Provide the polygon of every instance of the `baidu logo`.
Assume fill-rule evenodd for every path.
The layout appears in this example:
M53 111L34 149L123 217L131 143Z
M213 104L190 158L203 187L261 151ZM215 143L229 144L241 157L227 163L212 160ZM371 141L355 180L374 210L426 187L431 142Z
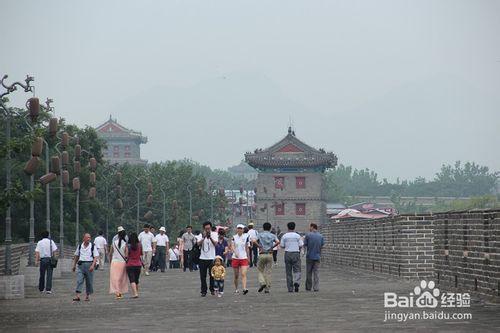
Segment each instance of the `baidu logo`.
M439 304L439 300L440 292L438 288L436 288L434 281L430 281L422 280L419 285L415 286L412 293L411 291L408 296L401 296L396 293L392 292L384 292L384 307L389 308L399 307L402 308L411 308L415 307L420 308L436 308Z

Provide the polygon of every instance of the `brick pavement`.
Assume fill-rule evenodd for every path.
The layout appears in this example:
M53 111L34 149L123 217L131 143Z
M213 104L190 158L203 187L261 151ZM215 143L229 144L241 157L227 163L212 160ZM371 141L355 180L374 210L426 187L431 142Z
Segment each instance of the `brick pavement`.
M123 331L244 332L255 330L262 332L286 331L301 332L313 330L320 332L367 331L387 331L492 332L500 330L500 305L474 302L469 310L473 318L467 321L419 320L402 323L396 321L384 322L383 293L388 290L407 295L416 284L386 275L375 275L362 270L341 268L325 269L321 270L321 291L316 293L302 291L291 294L286 291L283 267L278 267L273 274L274 284L270 295L257 294L257 270L252 268L249 275L250 292L247 296L231 294L234 289L231 282L232 272L228 272L226 283L226 295L220 299L213 297L200 298L199 293L199 279L197 271L192 273L172 270L142 278L140 298L135 300L127 297L118 301L108 294L108 271L97 271L95 278L95 294L90 303L82 302L75 304L71 301L74 284L74 275L54 280L54 295L40 295L34 288L26 289L26 299L0 302L0 331L10 332L103 331Z

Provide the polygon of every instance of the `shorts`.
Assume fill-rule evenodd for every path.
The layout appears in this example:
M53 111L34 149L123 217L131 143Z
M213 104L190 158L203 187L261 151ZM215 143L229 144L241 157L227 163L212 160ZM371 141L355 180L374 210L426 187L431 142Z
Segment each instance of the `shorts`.
M235 268L250 266L249 265L248 259L237 259L233 258L231 262L232 267Z

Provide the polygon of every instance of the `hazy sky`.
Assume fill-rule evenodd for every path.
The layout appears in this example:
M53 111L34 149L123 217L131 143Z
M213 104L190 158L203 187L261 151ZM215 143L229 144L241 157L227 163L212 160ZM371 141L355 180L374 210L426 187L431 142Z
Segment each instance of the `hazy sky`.
M0 74L7 73L13 80L29 73L35 76L36 92L40 98L53 97L57 114L76 124L97 126L113 115L123 125L142 132L150 139L141 152L150 161L190 158L217 168L224 168L238 163L246 151L268 147L284 136L291 117L298 137L311 145L335 151L341 163L376 170L381 177L395 178L432 177L442 163L471 160L500 171L500 1L421 1L309 1L186 1L16 1L1 0L0 19L3 30L0 54ZM13 102L21 105L26 96L19 92Z

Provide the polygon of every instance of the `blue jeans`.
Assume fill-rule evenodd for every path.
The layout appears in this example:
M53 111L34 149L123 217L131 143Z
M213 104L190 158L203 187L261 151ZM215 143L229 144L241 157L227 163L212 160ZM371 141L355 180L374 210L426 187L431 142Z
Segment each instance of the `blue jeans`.
M221 293L223 293L224 289L224 280L214 280L214 287L215 291L217 291Z
M43 293L44 289L47 291L51 291L52 285L52 281L53 269L51 263L51 259L52 258L49 257L45 258L41 258L40 261L40 268L39 287L39 291Z
M83 285L83 284L85 280L86 294L89 295L93 293L93 272L94 271L90 272L90 267L92 264L92 262L81 262L81 264L77 265L77 280L76 293L82 293Z

